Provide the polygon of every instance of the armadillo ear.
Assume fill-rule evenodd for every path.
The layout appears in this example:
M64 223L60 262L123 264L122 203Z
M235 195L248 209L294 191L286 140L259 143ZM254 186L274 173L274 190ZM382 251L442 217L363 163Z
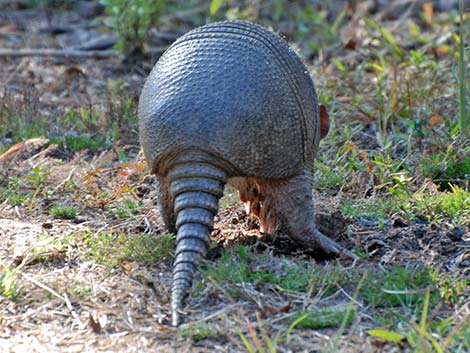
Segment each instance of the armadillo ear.
M319 105L320 128L320 132L321 138L325 138L329 131L330 122L329 124L329 115L327 109L324 105Z

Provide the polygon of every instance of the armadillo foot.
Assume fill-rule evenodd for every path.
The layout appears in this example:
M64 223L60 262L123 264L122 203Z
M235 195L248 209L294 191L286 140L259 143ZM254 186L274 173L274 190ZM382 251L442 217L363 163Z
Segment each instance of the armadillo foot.
M306 234L302 237L296 239L299 243L315 250L320 250L328 255L335 256L339 256L354 259L358 257L351 252L335 241L323 234L319 230L315 229L312 233Z
M317 252L322 252L330 256L342 256L355 259L355 255L333 240L321 233L317 228L314 222L314 209L313 204L311 175L306 171L301 174L288 179L278 180L273 180L254 178L233 178L229 180L230 184L238 189L241 201L245 204L247 211L258 218L260 223L260 230L272 235L278 227L286 231L292 239L304 247Z

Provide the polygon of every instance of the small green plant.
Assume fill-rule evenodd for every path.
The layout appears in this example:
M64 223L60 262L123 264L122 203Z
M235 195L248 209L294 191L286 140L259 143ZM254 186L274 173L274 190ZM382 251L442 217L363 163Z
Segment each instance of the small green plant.
M14 205L14 206L23 204L28 200L29 210L31 213L38 195L42 190L45 194L45 189L50 172L43 168L35 166L30 173L24 176L13 176L9 178L7 187L0 186L0 202L8 199L10 205Z
M281 337L279 334L273 339L269 335L264 328L262 321L258 312L256 313L257 323L259 333L257 333L254 327L250 324L247 325L248 333L251 338L252 343L247 336L239 329L238 333L248 352L251 353L277 353L277 348L278 342Z
M193 341L198 342L210 338L217 338L220 334L218 329L216 326L209 324L205 322L197 322L195 323L190 323L181 327L180 333L183 338L191 338Z
M255 284L257 288L267 287L288 295L297 295L305 293L322 296L331 294L338 284L345 285L350 281L353 271L346 273L340 268L335 266L323 267L312 266L310 262L301 260L295 261L285 258L276 258L277 265L275 270L268 265L272 260L272 254L266 253L257 253L251 248L240 244L235 247L223 250L220 258L216 263L203 266L201 270L204 276L214 283L223 283L224 287L228 294L238 298L241 294L240 284L245 283ZM198 282L196 286L200 288L204 287L203 283Z
M0 136L11 135L11 139L3 148L7 148L12 144L34 138L43 137L48 139L47 144L55 144L62 148L74 152L86 149L95 152L100 149L111 147L110 139L119 138L119 128L128 129L129 124L136 124L136 104L131 98L121 98L126 95L121 90L119 95L115 95L112 87L108 87L109 98L108 107L110 113L105 115L100 108L88 105L82 105L80 109L69 108L64 116L52 117L37 116L35 111L17 111L12 107L30 105L34 107L36 103L28 100L33 98L14 99L8 96L5 97L4 102L0 101Z
M73 152L81 151L86 149L91 152L95 152L99 150L111 147L111 144L102 136L94 136L86 134L82 134L74 136L71 135L60 138L58 137L53 137L50 139L51 143L54 143L63 148Z
M378 307L397 307L401 306L413 312L422 310L425 290L435 285L435 281L429 269L412 269L396 265L390 270L383 269L368 277L361 290L362 299ZM439 299L438 291L434 290L431 293L431 302L434 306Z
M236 296L240 295L240 290L237 284L243 283L252 280L263 278L273 279L273 276L263 269L257 270L253 269L252 262L255 258L252 250L248 247L242 245L238 245L229 249L224 249L220 258L215 265L210 264L206 266L202 266L201 271L205 277L218 283L223 283L228 286L227 290L231 295Z
M120 79L108 79L107 83L108 101L108 109L109 113L107 114L108 120L107 125L111 135L115 140L120 139L129 135L137 124L137 106L136 102L129 94L129 84Z
M27 180L33 185L34 189L34 191L31 197L29 204L29 210L31 214L33 208L36 201L36 198L39 193L44 186L49 176L50 172L40 168L40 167L36 166L35 168L34 166L32 173L27 176Z
M110 208L110 212L115 216L120 219L126 219L137 213L140 206L141 205L139 201L132 199L124 199L121 204L120 206Z
M13 301L17 301L20 299L22 291L21 287L19 286L18 275L17 273L20 267L12 268L2 260L0 260L0 294L8 298Z
M377 221L377 224L383 224L385 220L389 218L390 214L400 211L400 204L398 204L396 199L386 198L372 198L363 199L359 202L349 201L344 202L341 207L341 212L350 217L357 218L361 217L366 219L373 220Z
M292 317L292 324L301 328L308 329L316 329L332 327L339 327L345 318L347 311L343 309L331 308L326 308L318 310L305 312L300 312ZM347 324L351 324L354 319L354 315L348 315L347 319Z
M470 163L469 150L467 146L467 141L463 138L457 136L450 141L446 141L439 145L438 144L439 149L432 153L426 154L419 164L420 167L424 176L432 179L433 183L437 184L444 190L450 190L452 184L457 184L464 187L470 179Z
M85 281L80 279L78 279L73 281L73 283L72 283L65 288L67 293L71 296L74 297L84 297L91 294L92 292L92 287L91 283Z
M171 262L174 248L174 239L173 235L165 233L156 235L142 234L130 236L109 232L83 232L78 235L88 247L84 257L91 258L96 261L107 265L112 268L117 266L123 261L137 261L145 263L154 263L158 261L164 261Z
M415 352L432 352L443 353L448 351L455 352L466 352L469 346L470 340L464 338L468 330L468 322L454 325L452 317L437 320L429 317L429 312L432 307L432 291L429 287L424 293L423 304L420 311L416 313L411 321L397 315L400 321L393 330L385 328L377 328L368 331L368 334L382 340L394 343L398 346L402 346L405 342ZM419 318L419 323L415 322Z
M438 220L444 217L446 217L456 224L470 224L470 192L466 189L460 187L456 185L450 185L450 191L428 193L424 187L416 192L411 199L415 212L423 212L430 220Z
M76 207L72 206L64 206L57 204L56 204L51 207L49 214L50 213L53 217L61 219L75 219L77 215L77 211Z
M460 129L464 134L468 134L468 128L470 124L468 113L468 84L467 80L468 74L468 63L470 62L468 52L466 40L469 32L468 29L468 25L464 19L464 0L459 0L459 5L460 23L458 41L459 56L458 63L458 75L459 97L459 115Z
M105 6L106 15L103 19L103 24L119 36L119 41L117 46L126 56L134 53L145 53L147 49L147 36L151 27L157 25L160 18L167 5L167 0L100 0L100 4Z
M0 187L0 202L7 200L9 205L14 206L18 206L24 203L28 197L28 193L24 192L19 189L17 181L18 177L11 177L6 187Z

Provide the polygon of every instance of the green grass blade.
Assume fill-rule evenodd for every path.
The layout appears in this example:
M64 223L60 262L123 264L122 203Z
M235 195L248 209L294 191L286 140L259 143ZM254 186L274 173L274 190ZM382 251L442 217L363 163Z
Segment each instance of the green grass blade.
M459 117L461 132L465 134L469 133L468 132L467 101L467 91L466 82L467 74L465 48L465 37L464 10L463 0L460 0L460 7L459 11L460 15L459 37L460 35L459 46L459 60L458 64L459 70Z
M248 340L246 336L240 331L238 331L238 335L239 335L246 348L249 353L256 353L256 350Z

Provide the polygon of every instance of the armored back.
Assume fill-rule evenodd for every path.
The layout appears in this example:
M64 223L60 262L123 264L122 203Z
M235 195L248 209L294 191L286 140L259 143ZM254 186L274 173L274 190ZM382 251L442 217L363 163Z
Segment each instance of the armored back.
M317 115L317 101L313 83L305 67L291 48L278 36L258 25L241 21L226 21L207 25L189 32L177 40L163 55L153 69L142 92L139 107L141 141L148 160L154 170L162 172L169 160L186 150L200 150L215 157L225 166L230 176L255 176L263 178L282 178L297 174L313 161L319 139L319 129Z

